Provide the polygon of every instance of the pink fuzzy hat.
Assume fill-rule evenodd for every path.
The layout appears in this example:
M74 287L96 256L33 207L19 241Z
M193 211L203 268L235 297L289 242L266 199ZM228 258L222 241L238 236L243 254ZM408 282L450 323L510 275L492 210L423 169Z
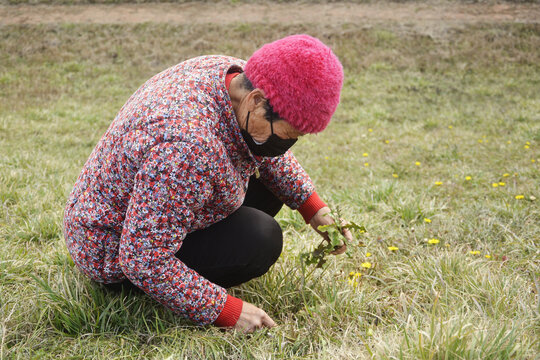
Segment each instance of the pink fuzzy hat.
M337 107L343 82L343 69L339 60L329 47L325 45L319 40L308 35L292 35L265 45L255 52L248 60L244 70L245 74L255 87L263 90L266 97L276 113L295 128L304 133L318 133L325 129Z

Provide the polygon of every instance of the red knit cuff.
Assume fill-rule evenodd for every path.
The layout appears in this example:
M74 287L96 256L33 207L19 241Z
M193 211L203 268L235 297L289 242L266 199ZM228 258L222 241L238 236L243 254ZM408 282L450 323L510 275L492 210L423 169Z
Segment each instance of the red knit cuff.
M303 217L307 224L317 212L322 208L327 206L320 198L316 192L314 191L310 196L298 209L298 210Z
M227 298L223 309L221 313L213 324L219 327L233 327L237 322L240 316L242 310L243 304L243 300L239 299L227 294Z

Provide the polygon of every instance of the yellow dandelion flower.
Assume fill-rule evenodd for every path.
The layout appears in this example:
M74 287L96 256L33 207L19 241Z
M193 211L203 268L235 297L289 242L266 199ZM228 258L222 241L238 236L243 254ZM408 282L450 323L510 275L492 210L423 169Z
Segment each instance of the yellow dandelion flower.
M534 163L537 161L535 159L531 159L531 162Z
M490 259L491 257L491 255L487 254L486 253L485 258Z
M325 156L324 159L327 160L330 158L327 156Z
M528 149L531 147L529 145L525 145L524 148L524 149Z
M478 143L482 143L483 141L484 140L480 139L479 138Z
M429 223L433 222L432 221L432 220L428 218L424 218L424 222Z
M480 253L481 252L477 250L473 251L472 250L468 252L472 255L479 255Z
M361 264L362 267L368 269L370 269L372 266L373 265L369 262L365 262Z
M454 127L451 125L449 125L448 128L451 129Z
M348 284L354 287L358 286L359 285L359 281L362 275L361 273L352 271L349 273L348 280Z
M469 181L473 178L471 176L467 176L466 175L465 180Z
M443 184L444 183L440 181L436 181L435 184L437 186L439 186Z
M385 140L385 143L388 144L391 142L389 140Z
M420 166L421 164L421 162L417 161L415 163L416 166Z
M374 129L370 128L369 127L368 132L373 132L373 130Z
M516 194L515 199L521 200L522 199L524 199L524 195L517 195Z
M527 140L525 144L527 145L530 145L530 142L528 141Z
M430 244L435 245L433 244L437 244L441 241L438 239L434 238L432 239L431 239L427 242Z
M498 185L500 186L504 186L507 184L504 182L499 182Z
M367 257L373 256L372 255L372 254L368 252L364 255Z
M509 140L508 139L507 144L511 144L511 141Z
M496 188L497 187L500 185L497 183L492 183L492 187Z
M511 175L509 173L505 173L501 176L505 177L509 177Z
M363 153L363 157L368 157L368 153Z
M365 165L363 166L368 167L369 165L369 163L367 162L363 164Z
M399 177L398 174L394 173L391 175L395 178L398 178Z
M399 248L394 246L390 246L389 245L388 250L392 251L396 251L400 249Z

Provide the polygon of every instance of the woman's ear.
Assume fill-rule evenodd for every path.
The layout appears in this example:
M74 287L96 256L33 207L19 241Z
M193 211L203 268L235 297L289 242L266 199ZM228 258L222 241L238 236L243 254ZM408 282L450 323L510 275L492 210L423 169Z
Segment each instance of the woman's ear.
M254 89L251 94L253 95L253 103L257 106L261 103L265 101L266 101L265 94L263 90L258 88L256 89Z

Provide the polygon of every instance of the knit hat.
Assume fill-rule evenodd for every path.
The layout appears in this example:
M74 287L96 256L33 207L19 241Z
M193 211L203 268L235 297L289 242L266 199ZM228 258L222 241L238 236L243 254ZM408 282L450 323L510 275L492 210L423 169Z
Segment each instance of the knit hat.
M303 34L289 36L265 45L255 52L248 60L244 70L245 74L254 86L263 90L266 97L276 113L296 129L304 133L318 133L325 129L337 107L343 82L343 69L339 60L330 48L317 39L308 35Z

